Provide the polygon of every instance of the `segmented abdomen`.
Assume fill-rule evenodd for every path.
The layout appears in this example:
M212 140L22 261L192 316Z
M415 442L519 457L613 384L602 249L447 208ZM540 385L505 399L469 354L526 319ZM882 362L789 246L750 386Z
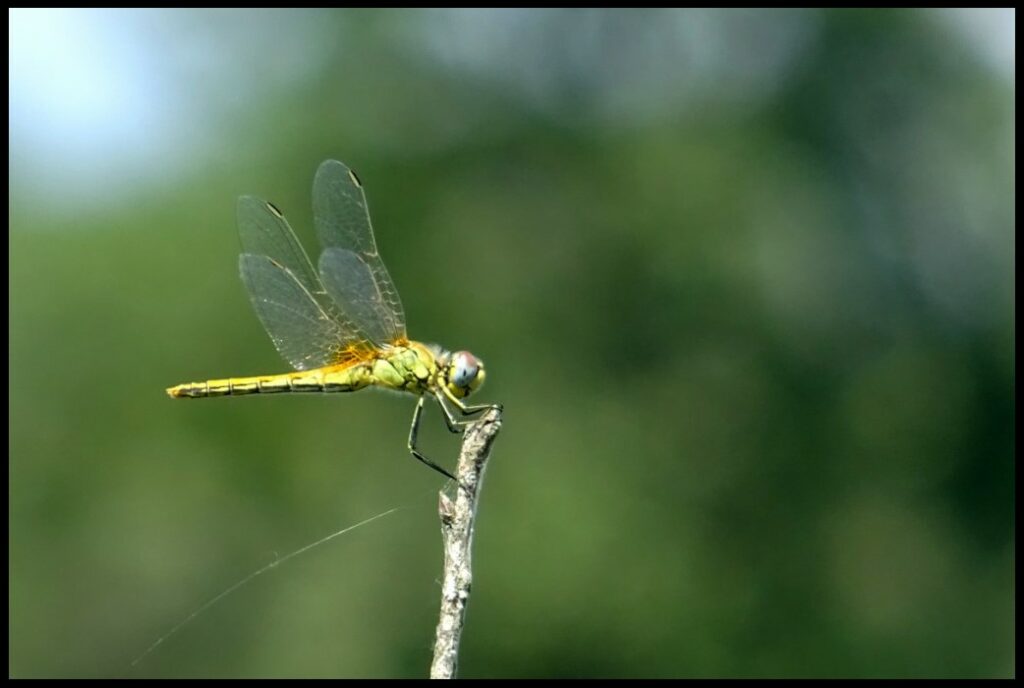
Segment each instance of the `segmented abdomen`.
M197 398L257 394L292 393L309 393L314 392L329 393L358 391L372 382L366 364L342 367L331 367L299 372L266 376L231 378L181 384L167 389L168 395L174 398Z

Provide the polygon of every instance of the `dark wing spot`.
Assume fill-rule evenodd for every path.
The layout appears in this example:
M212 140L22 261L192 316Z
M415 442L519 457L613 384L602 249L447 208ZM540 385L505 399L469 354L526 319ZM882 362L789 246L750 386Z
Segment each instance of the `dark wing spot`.
M278 209L275 205L268 201L266 205L271 212L281 219L284 219L283 213Z
M353 169L349 169L348 171L351 178L353 182L357 187L362 188L362 184Z

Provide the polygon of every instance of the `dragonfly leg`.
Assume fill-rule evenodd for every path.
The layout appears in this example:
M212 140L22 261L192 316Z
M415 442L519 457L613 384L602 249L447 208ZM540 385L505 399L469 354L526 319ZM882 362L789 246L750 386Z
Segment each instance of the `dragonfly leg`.
M446 425L450 432L457 434L462 433L464 424L459 422L445 404L441 395L435 393L434 397L441 409L443 413Z
M500 404L487 404L468 406L459 403L458 406L462 415L475 415L484 411L494 409L501 411L504 407Z
M416 449L416 441L425 397L420 396L419 400L415 409L407 445L410 452L415 458L436 471L457 482L457 479L450 473L436 464Z
M475 415L486 410L495 409L499 411L503 410L502 404L487 404L468 406L462 403L447 387L442 385L440 388L444 394L459 410L462 416L468 416ZM466 425L471 421L455 421L461 425Z

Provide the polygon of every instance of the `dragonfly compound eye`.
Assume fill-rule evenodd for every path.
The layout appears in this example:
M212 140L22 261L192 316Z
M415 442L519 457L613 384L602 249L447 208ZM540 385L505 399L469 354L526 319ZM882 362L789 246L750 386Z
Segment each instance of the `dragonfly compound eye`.
M448 376L450 387L459 396L465 396L474 391L481 385L485 376L483 363L469 352L461 351L453 354L450 362Z

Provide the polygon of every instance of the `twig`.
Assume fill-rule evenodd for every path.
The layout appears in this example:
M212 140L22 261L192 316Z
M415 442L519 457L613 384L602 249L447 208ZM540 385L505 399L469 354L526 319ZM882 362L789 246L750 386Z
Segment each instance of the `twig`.
M501 410L492 409L485 412L479 421L469 426L465 434L456 471L458 483L454 502L442 491L439 495L439 509L444 549L444 565L440 617L437 629L430 678L454 679L457 666L458 652L472 580L471 547L479 493L491 446L501 427Z

